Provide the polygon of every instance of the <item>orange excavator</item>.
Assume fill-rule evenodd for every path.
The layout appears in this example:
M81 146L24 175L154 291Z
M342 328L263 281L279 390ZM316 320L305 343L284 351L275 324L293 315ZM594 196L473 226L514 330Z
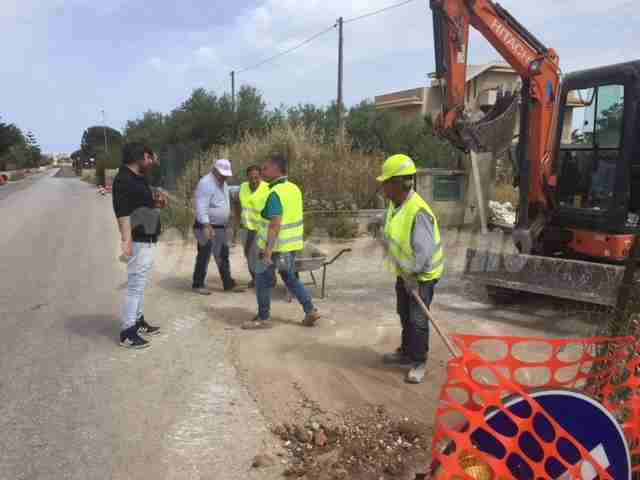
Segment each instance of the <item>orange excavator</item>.
M516 224L511 237L519 254L509 254L468 249L465 273L483 282L494 297L512 296L511 291L526 291L606 305L620 305L622 289L626 299L633 280L636 258L640 252L635 243L640 226L640 60L562 75L558 53L543 44L504 8L491 0L429 0L433 15L437 79L444 91L444 108L436 122L436 131L461 150L501 154L511 147L514 138L518 138L514 165L519 196ZM519 91L503 92L493 108L480 120L465 107L467 63L470 25L479 31L521 78Z

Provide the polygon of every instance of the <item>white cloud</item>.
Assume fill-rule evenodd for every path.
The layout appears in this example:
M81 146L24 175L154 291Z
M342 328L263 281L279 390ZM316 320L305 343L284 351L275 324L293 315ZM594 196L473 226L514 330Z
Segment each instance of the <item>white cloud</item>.
M294 46L310 36L333 24L339 16L349 19L390 5L394 0L355 0L348 2L341 0L261 0L259 4L241 14L232 23L209 32L197 32L198 44L185 45L183 52L163 59L164 71L180 73L208 70L212 80L224 83L229 71L251 65ZM348 99L354 102L390 89L410 88L426 82L426 74L433 69L433 44L431 12L422 0L357 22L345 24L345 91ZM537 0L533 2L518 0L502 0L501 4L546 44L559 52L564 70L568 70L625 60L623 45L638 44L638 27L631 24L620 30L610 25L613 20L623 22L625 17L632 19L635 0ZM337 32L332 31L299 50L262 67L239 75L239 81L253 83L274 103L305 101L327 102L334 97L337 53ZM479 63L500 60L499 55L478 33L471 36L470 62ZM599 42L582 26L599 23L604 33Z

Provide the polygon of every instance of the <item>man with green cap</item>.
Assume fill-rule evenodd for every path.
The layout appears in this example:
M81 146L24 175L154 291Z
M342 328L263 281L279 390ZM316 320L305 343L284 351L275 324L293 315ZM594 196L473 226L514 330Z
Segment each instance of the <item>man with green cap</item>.
M383 240L386 248L388 265L397 277L396 285L397 309L402 325L402 339L400 347L394 352L383 355L383 363L390 365L401 365L411 367L405 379L410 383L422 383L426 372L426 364L429 345L429 321L413 295L419 295L427 306L431 305L434 293L434 287L444 272L444 257L437 218L430 207L413 188L416 169L414 162L406 155L398 154L390 157L384 162L381 175L376 179L381 183L385 197L389 200L389 206L386 213Z

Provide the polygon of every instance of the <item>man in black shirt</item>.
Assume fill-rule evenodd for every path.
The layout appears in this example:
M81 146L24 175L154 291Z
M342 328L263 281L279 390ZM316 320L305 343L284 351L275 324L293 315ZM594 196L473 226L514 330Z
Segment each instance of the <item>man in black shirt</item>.
M159 333L159 328L151 326L146 322L143 314L144 292L153 264L154 250L160 231L160 219L153 193L144 175L152 166L157 158L151 149L138 142L127 143L123 148L123 164L113 182L113 206L121 236L121 246L123 255L128 259L127 273L128 277L126 298L122 309L120 342L121 346L131 348L144 348L149 346L149 342L139 335L153 335Z

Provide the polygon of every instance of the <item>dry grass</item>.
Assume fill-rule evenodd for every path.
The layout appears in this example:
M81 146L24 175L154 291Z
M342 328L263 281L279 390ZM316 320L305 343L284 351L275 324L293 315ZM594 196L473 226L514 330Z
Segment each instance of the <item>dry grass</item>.
M346 146L324 143L320 134L313 129L300 126L295 127L284 125L273 128L263 136L248 135L239 143L199 154L187 164L183 173L176 183L176 192L163 219L165 225L175 226L183 231L193 219L192 197L198 182L202 176L209 172L217 158L226 158L231 159L235 176L229 183L238 184L245 180L245 171L248 166L254 164L261 165L271 153L282 152L287 156L289 163L289 178L301 187L306 199L339 199L356 204L361 208L366 208L374 200L378 185L375 178L384 159L382 154L364 154L352 151ZM346 236L347 227L341 224L339 229L344 228Z
M236 171L242 179L244 169L251 164L261 164L272 152L281 152L287 155L290 168L289 177L300 186L307 198L344 198L345 194L360 207L366 207L375 195L377 187L375 178L383 161L382 154L364 154L352 151L348 142L342 145L324 143L321 134L314 129L297 126L282 125L274 128L262 136L247 135L242 142L222 149L219 154L232 160Z
M519 202L519 194L517 189L510 184L506 183L500 183L495 186L494 200L501 203L510 202L515 208Z

